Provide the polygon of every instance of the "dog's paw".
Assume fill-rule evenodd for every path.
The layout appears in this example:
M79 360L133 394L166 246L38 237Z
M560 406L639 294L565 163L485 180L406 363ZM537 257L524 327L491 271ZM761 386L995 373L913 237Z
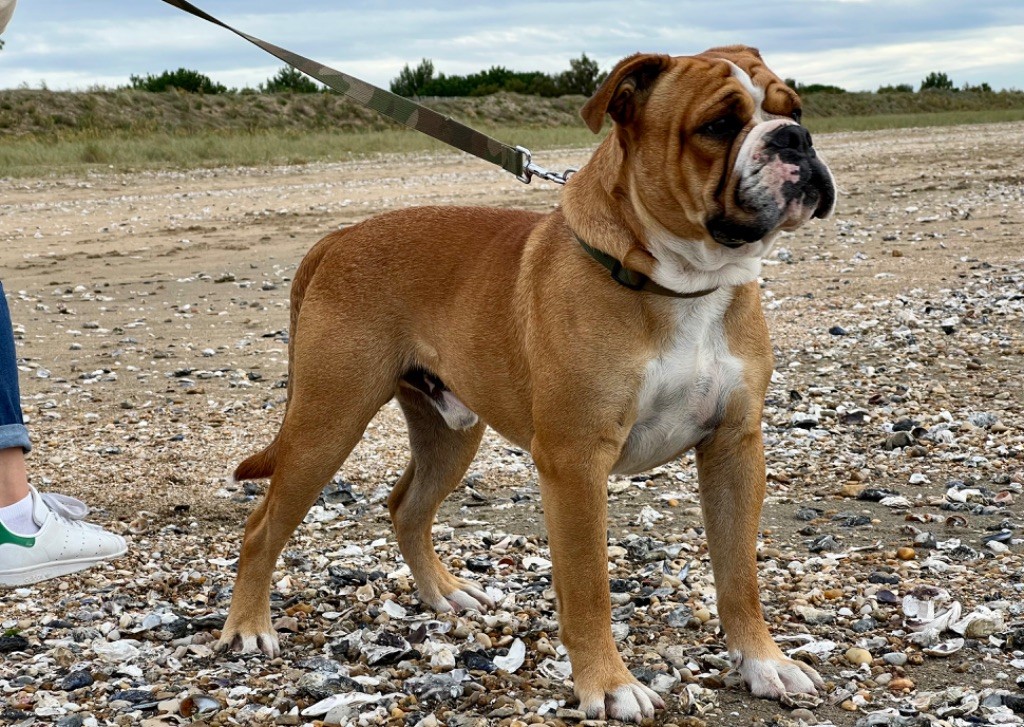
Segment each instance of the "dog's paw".
M665 705L661 697L652 690L639 682L624 670L625 675L618 684L603 686L597 684L591 685L576 679L575 691L580 701L580 709L591 719L614 719L622 721L639 723L646 718L653 718L656 709L663 709Z
M461 579L455 579L455 586L446 592L438 589L433 593L428 593L421 590L420 599L438 613L457 612L472 610L483 612L495 608L495 603L481 588L472 582Z
M275 658L281 654L279 639L276 633L272 629L264 632L257 632L234 628L226 625L216 647L219 652L247 653L260 652L271 658Z
M824 683L816 671L806 664L784 657L780 652L777 656L765 658L747 658L740 652L733 652L730 657L754 696L778 700L789 694L806 694L815 695L820 690L824 690Z

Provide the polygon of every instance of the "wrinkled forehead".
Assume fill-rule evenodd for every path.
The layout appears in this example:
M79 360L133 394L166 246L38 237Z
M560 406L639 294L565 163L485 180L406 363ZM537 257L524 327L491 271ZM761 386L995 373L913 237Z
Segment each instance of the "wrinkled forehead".
M743 88L751 97L757 110L762 112L766 94L766 88L756 84L748 73L732 61L723 59L723 62L729 65L731 69L731 76L737 80Z
M697 56L715 65L721 65L728 69L728 75L735 80L751 98L756 109L769 115L790 116L794 109L800 106L799 96L768 68L756 50L740 46L738 49L713 49Z

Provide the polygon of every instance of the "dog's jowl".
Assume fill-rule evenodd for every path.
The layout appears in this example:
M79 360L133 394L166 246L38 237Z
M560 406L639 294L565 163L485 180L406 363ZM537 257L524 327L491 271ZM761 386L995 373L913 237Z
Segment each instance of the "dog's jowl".
M268 599L272 570L285 543L385 402L397 398L408 424L411 457L388 502L401 554L412 571L423 603L437 611L494 607L480 586L449 574L432 547L431 527L441 501L460 483L488 426L531 454L537 467L551 553L562 640L569 652L576 694L588 716L639 720L663 705L660 698L631 675L612 641L606 538L606 487L609 474L643 472L695 447L700 492L722 623L734 663L756 696L813 693L822 683L813 669L784 657L770 636L759 602L755 547L766 477L760 420L773 360L755 278L778 233L832 213L835 183L800 121L800 98L766 67L756 50L736 45L689 57L640 54L621 60L581 112L595 134L610 115L613 128L586 165L565 184L561 207L548 214L503 209L428 207L388 213L326 236L309 251L292 282L288 405L280 431L269 447L238 465L237 479L271 477L269 490L247 523L233 599L221 646L278 654Z

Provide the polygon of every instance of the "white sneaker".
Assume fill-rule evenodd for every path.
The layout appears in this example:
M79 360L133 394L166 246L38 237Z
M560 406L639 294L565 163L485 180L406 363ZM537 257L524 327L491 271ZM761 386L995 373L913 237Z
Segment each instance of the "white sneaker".
M41 495L30 485L33 508L33 518L40 529L35 535L25 536L12 532L0 522L0 586L22 586L84 570L102 561L120 557L128 550L124 538L81 520L89 511L83 502L65 496L49 494Z

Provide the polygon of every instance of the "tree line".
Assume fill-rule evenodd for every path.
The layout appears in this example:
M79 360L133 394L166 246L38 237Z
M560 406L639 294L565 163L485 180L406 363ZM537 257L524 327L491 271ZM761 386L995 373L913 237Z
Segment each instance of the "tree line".
M158 74L148 74L144 76L131 75L129 79L129 87L136 90L152 92L161 92L176 90L188 93L216 94L233 93L316 93L327 90L325 86L313 80L300 71L290 66L285 66L272 77L257 86L257 89L245 88L240 91L232 89L214 81L206 75L194 70L183 68Z
M594 60L584 54L571 60L569 69L560 73L518 72L499 66L467 75L449 75L436 72L432 60L424 59L414 68L407 64L390 83L391 92L411 98L483 96L503 92L550 97L569 95L591 96L607 75ZM189 93L215 94L234 93L317 93L329 90L297 69L286 66L255 88L230 89L197 71L183 68L154 75L130 76L130 89L161 93L173 89ZM989 83L956 85L945 72L931 72L920 83L917 92L993 92ZM826 84L804 84L788 77L785 82L801 94L829 93L834 94L848 93L843 87ZM912 84L881 85L875 93L915 93L915 88Z
M584 55L578 58L572 59L568 70L555 74L539 72L518 72L499 66L465 76L436 73L432 61L424 59L413 69L407 64L390 84L392 92L407 97L436 96L483 96L502 91L549 97L576 94L590 96L607 74L600 71L597 62ZM130 88L158 93L172 89L192 93L215 94L238 92L214 81L206 75L190 69L181 68L157 74L130 75ZM294 68L284 67L274 76L259 84L255 92L263 93L317 93L328 89ZM254 92L252 88L241 92Z
M482 96L504 91L518 94L552 97L567 95L592 95L608 73L600 71L598 64L584 53L578 58L570 59L570 69L556 74L548 74L540 71L518 72L499 66L467 75L447 75L443 73L436 74L433 62L429 59L424 59L414 68L406 64L395 79L390 82L390 91L404 97L447 97Z
M921 82L917 90L919 92L939 91L954 92L959 91L988 93L994 91L987 82L975 85L966 83L958 89L952 80L945 72L930 72ZM846 89L838 86L825 84L803 84L792 78L786 78L784 82L800 94L827 93L847 93ZM915 93L914 85L905 83L892 85L882 85L875 92L880 94L893 93Z

